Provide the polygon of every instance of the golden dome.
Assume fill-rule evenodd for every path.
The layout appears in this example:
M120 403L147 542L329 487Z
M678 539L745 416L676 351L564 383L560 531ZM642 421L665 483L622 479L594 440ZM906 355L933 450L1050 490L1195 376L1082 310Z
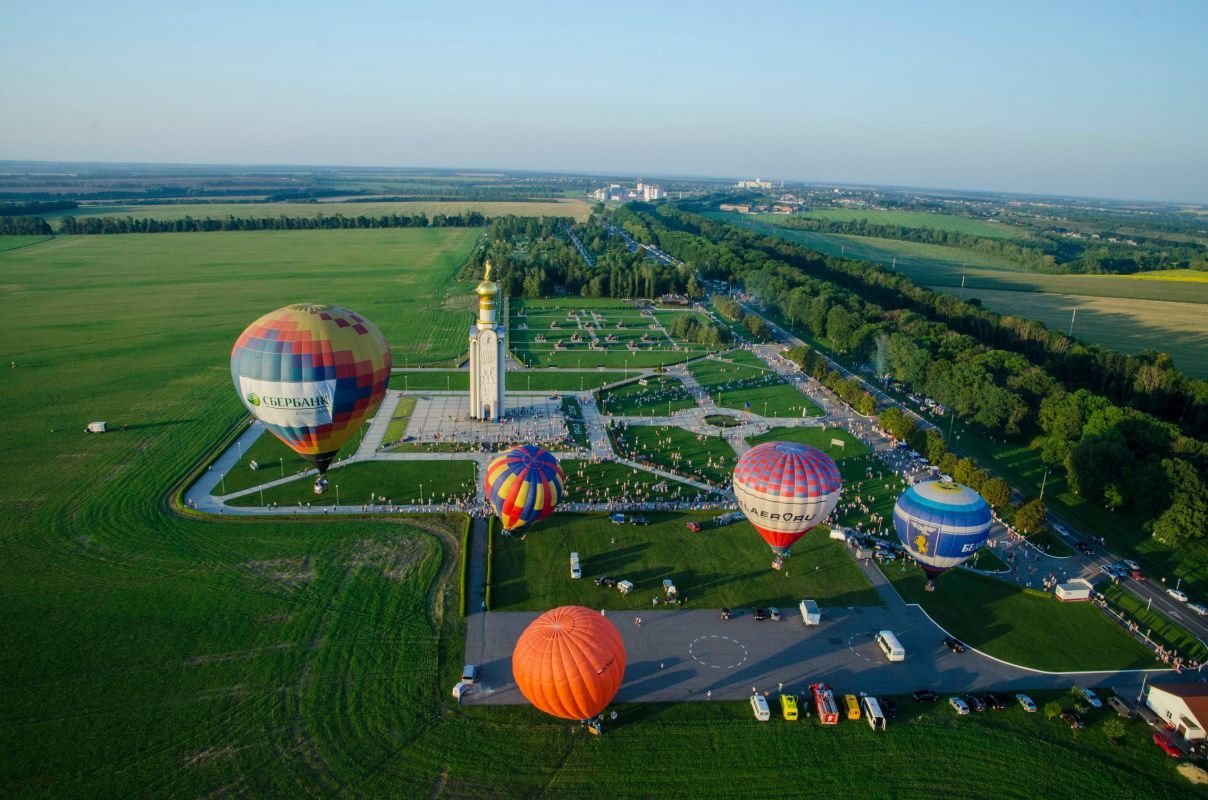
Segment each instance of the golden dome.
M499 290L498 285L490 280L491 264L488 259L485 263L485 273L484 278L476 288L476 293L482 296L498 294Z

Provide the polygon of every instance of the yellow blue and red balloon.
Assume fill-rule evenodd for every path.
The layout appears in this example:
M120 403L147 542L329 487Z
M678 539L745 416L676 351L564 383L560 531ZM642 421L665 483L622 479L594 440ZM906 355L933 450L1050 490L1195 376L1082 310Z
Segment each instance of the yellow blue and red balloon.
M266 314L247 327L238 338L231 352L232 380L246 408L289 447L325 472L343 445L373 415L384 397L392 366L389 345L377 327L361 315L339 306L297 303Z
M488 499L505 530L512 531L534 523L548 516L563 496L565 476L556 458L543 448L535 445L522 445L510 449L491 462L486 470L485 486Z

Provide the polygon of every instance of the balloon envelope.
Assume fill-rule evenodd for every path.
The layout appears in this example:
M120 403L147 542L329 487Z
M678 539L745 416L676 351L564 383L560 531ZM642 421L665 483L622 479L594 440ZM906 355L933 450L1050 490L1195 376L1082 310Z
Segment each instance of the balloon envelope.
M231 352L232 379L246 408L287 445L325 472L340 448L377 409L385 394L391 367L390 347L378 329L366 319L347 309L331 305L297 304L269 312L248 326L238 338Z
M563 495L564 473L556 458L543 448L533 445L513 447L488 464L484 480L487 496L504 529L510 531L543 519L551 513Z
M989 537L992 521L990 507L978 493L963 485L946 481L927 481L910 486L897 500L894 510L894 525L899 538L908 551L931 578L963 562L977 551Z
M832 458L821 451L803 444L788 442L766 442L750 449L739 459L733 474L733 486L741 510L773 550L783 555L794 542L827 517L837 504L842 484L839 470Z
M610 703L623 681L626 664L626 654L620 634L613 623L596 611L577 606L563 606L546 612L531 623L519 637L512 658L513 674L520 691L533 706L550 715L566 719L583 720L596 716Z

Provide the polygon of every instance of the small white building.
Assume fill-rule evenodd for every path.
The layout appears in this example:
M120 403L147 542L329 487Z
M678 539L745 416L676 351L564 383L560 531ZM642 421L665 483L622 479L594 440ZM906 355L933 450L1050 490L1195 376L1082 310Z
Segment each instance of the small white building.
M107 432L108 428L106 421L94 421L87 424L86 432L93 433L100 433Z
M1067 582L1057 584L1055 591L1055 596L1060 600L1068 602L1071 601L1086 601L1090 600L1093 592L1093 586L1087 581L1083 579L1074 579Z
M1160 685L1149 684L1145 703L1160 719L1172 725L1180 735L1190 742L1202 741L1208 738L1208 684L1194 683L1179 683Z

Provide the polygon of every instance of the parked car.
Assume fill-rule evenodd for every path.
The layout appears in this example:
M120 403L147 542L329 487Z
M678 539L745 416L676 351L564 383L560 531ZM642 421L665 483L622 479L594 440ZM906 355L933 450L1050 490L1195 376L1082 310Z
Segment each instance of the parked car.
M983 699L978 694L968 694L964 699L971 710L979 713L985 711L987 707Z
M1011 699L1009 695L1001 693L991 693L985 696L990 707L997 711L1004 710L1008 708Z
M954 637L949 636L944 638L943 643L946 646L954 653L962 653L966 650L964 644Z
M618 582L618 579L612 576L605 575L593 579L594 585L610 588L615 588Z
M760 607L753 610L753 617L755 621L763 621L768 619L768 614L765 608Z
M702 526L697 522L692 521L685 524L690 532L699 532L702 530Z
M1195 613L1201 616L1208 615L1208 607L1198 603L1189 603L1187 607Z
M896 719L897 713L897 707L895 702L889 699L879 698L877 699L885 716L889 719Z
M759 721L765 722L770 720L770 710L766 698L759 694L753 694L750 698L750 703L755 719Z
M1054 523L1050 523L1050 527L1057 532L1060 536L1068 537L1070 534L1069 530L1062 524L1053 522Z
M1108 698L1107 702L1116 712L1120 716L1124 718L1130 718L1132 713L1129 705L1116 695Z
M1138 563L1132 560L1124 559L1120 563L1129 570L1134 570L1138 571L1141 569Z
M912 698L917 702L936 702L940 697L934 692L928 689L922 689L912 692Z
M770 607L768 610L768 615L772 621L781 621L781 614L778 608Z
M463 683L472 685L476 683L478 676L478 666L473 664L464 665L461 679Z
M1090 706L1097 709L1102 708L1103 704L1094 691L1086 687L1081 687L1079 690L1082 696Z
M1105 564L1100 567L1101 572L1110 577L1117 580L1128 577L1128 571L1120 565L1114 564Z
M1079 730L1084 728L1084 723L1081 717L1075 713L1067 711L1060 714L1060 718L1069 725L1070 728L1074 730Z
M720 612L720 618L722 621L731 619L732 611L728 608L722 608Z
M1014 697L1026 713L1034 713L1037 711L1037 707L1033 700L1028 695L1020 693Z
M630 518L629 522L634 525L643 526L647 526L650 524L650 520L644 516L635 516Z
M1170 588L1165 591L1172 598L1179 602L1188 602L1188 598L1186 594L1179 589L1174 588Z
M948 703L958 715L967 715L970 713L970 709L967 703L959 697L949 697Z
M1183 753L1170 737L1161 732L1155 732L1152 737L1153 741L1169 756L1175 758L1181 757Z
M1129 577L1133 579L1138 581L1142 581L1146 580L1146 577L1142 571L1138 568L1131 568L1128 573Z
M1078 542L1075 546L1078 551L1087 556L1095 556L1095 549L1085 542Z

